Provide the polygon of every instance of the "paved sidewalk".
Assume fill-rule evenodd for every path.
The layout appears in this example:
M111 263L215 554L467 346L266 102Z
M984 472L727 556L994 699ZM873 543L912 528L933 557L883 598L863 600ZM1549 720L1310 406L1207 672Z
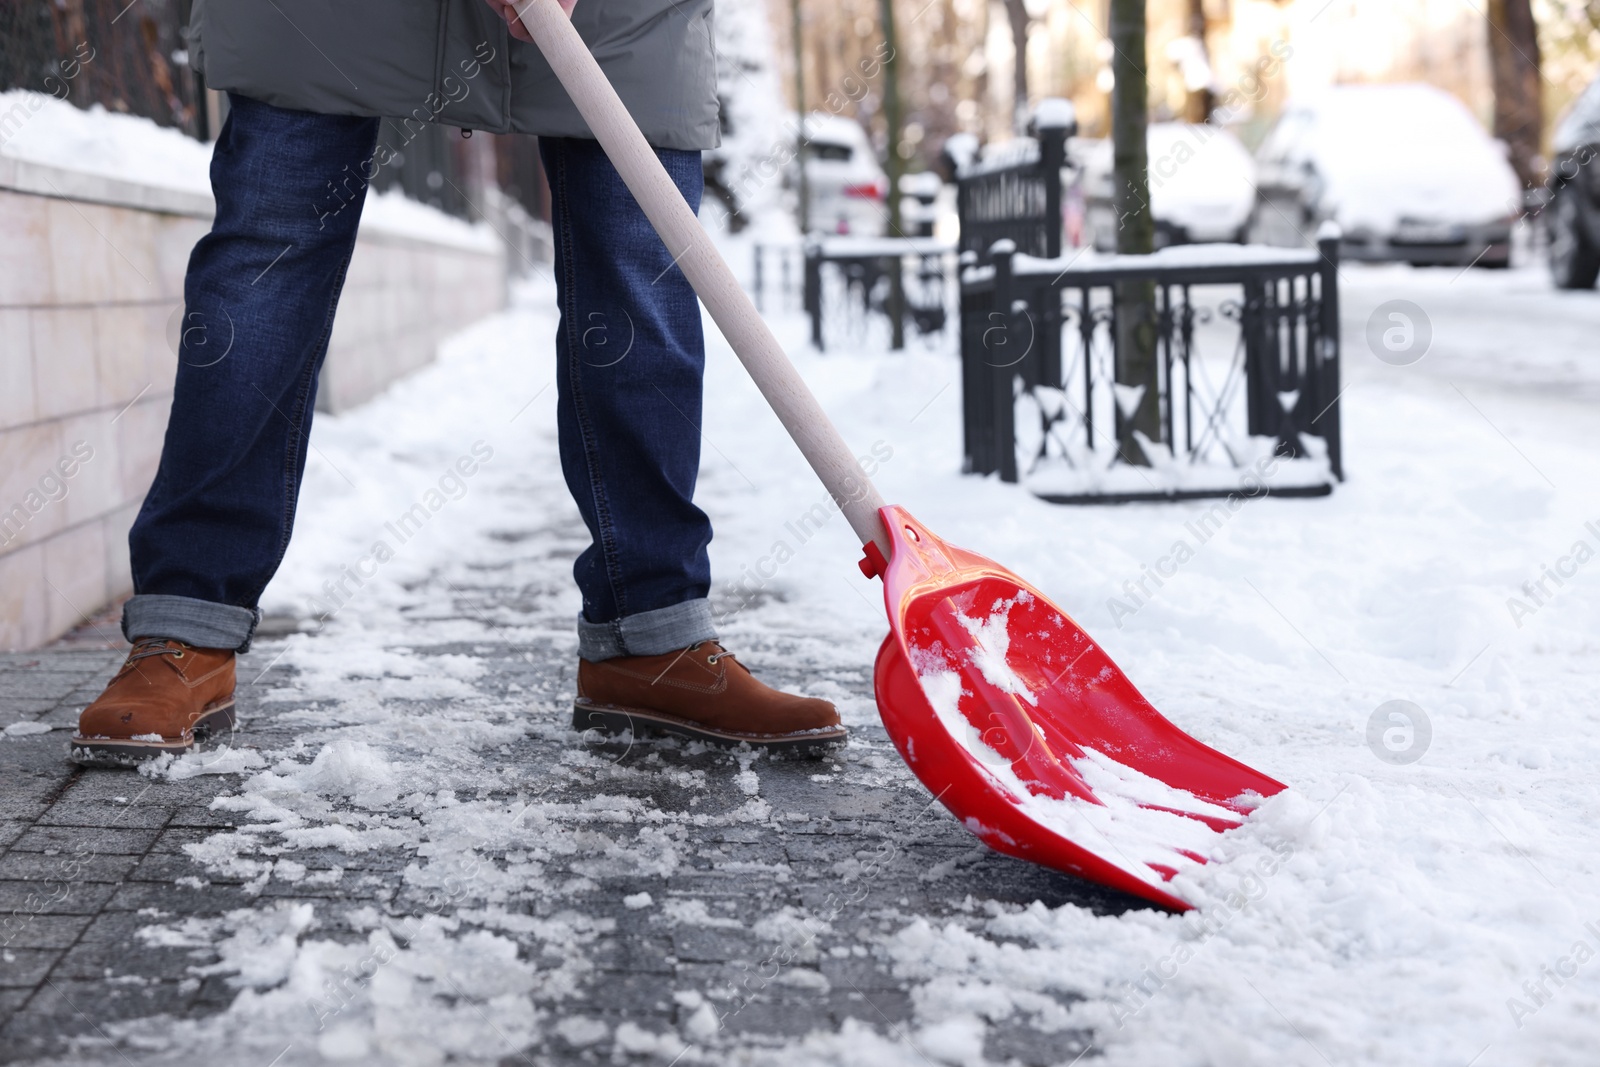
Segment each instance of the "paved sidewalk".
M565 728L556 711L528 715L519 739L486 750L477 800L494 799L496 774L512 768L546 784L535 796L540 810L584 829L585 847L545 859L540 884L561 889L507 894L467 876L446 900L459 939L486 905L534 920L577 914L591 920L587 936L560 949L532 922L521 935L503 917L493 924L536 969L566 971L568 979L527 991L539 1023L472 1048L472 1058L510 1063L669 1062L715 1062L791 1042L812 1031L836 1032L850 1019L909 1047L912 982L898 975L883 951L884 939L920 915L932 924L980 922L994 906L1075 901L1114 911L1126 900L981 849L904 769L879 726L858 729L852 745L833 760L756 761L664 743L597 745ZM292 853L304 876L285 881L198 862L185 848L225 839L252 817L212 807L214 798L239 792L239 774L207 774L175 782L129 772L79 769L64 760L67 733L122 655L103 622L43 651L0 656L0 777L0 903L6 923L0 975L0 1061L67 1056L78 1062L187 1062L184 1046L152 1047L153 1016L201 1021L224 1014L242 993L215 946L139 935L141 929L311 903L316 920L293 936L359 944L371 934L373 908L391 926L441 911L438 889L417 885L418 848L301 848ZM281 638L262 640L241 662L239 750L290 753L318 704L296 688ZM411 648L417 657L473 655L488 667L477 688L558 709L572 686L568 656L545 646L481 641ZM982 1046L988 1060L1036 1065L1071 1062L1089 1043L1089 1034L1038 1030L1021 1019L988 1029ZM287 1045L280 1064L317 1062L332 1000L324 999L285 1033L255 1035ZM675 821L684 862L649 870L647 837ZM450 586L462 618L478 616L500 593L492 584L471 592ZM619 806L623 797L664 818L585 818L585 805ZM240 856L267 860L284 850L258 834ZM755 821L725 818L751 801L756 790L770 813ZM504 869L520 856L492 848L479 855ZM846 685L864 697L871 691L865 666ZM779 685L803 680L767 669L766 678ZM361 995L367 982L358 973L346 995Z

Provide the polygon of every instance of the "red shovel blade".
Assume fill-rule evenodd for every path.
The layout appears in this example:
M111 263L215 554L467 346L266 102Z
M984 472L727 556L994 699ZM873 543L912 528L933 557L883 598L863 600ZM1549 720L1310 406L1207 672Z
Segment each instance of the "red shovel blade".
M988 847L1182 910L1192 907L1166 886L1179 870L1204 862L1224 831L1236 826L1263 799L1285 786L1199 742L1161 716L1093 640L1043 594L993 561L939 540L899 506L880 510L892 547L883 576L891 631L877 655L874 690L886 729L911 770Z

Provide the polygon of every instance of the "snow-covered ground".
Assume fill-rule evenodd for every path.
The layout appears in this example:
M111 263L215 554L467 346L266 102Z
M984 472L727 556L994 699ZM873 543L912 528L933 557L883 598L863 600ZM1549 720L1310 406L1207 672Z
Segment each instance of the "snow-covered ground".
M682 1039L617 1034L663 1062L981 1063L983 1031L1038 1008L1041 992L1082 994L1055 1024L1093 1027L1096 1054L1115 1064L1583 1064L1600 1040L1600 703L1595 694L1600 633L1597 295L1553 295L1534 273L1346 269L1345 482L1326 500L1252 500L1131 615L1110 607L1206 505L1051 507L1013 486L960 475L959 378L955 356L925 351L814 354L798 315L773 320L804 374L860 455L877 455L880 489L947 538L1004 562L1044 590L1096 637L1159 709L1192 734L1289 784L1182 887L1201 907L1190 915L991 905L983 922L945 925L910 913L874 942L913 993L915 1029L817 1031L780 1050L699 1044L693 1015ZM204 770L242 772L232 808L284 827L285 864L299 847L428 848L463 862L516 836L490 806L452 798L484 774L478 757L511 728L447 710L483 670L471 655L414 657L399 612L427 613L408 590L429 573L466 581L489 532L543 515L544 589L561 612L440 624L431 636L468 642L490 636L575 647L563 617L578 606L562 575L579 543L555 456L551 294L532 288L517 308L458 337L440 361L359 411L319 421L295 539L266 607L306 619L332 611L320 634L292 637L283 658L341 714L340 742L289 752L211 757ZM827 498L711 325L700 501L716 522L713 563L727 643L815 679L806 690L839 700L848 724L871 723L876 708L828 681L830 670L869 663L885 628L876 588L854 570L859 550L837 514L801 543L792 524ZM514 1036L565 1024L530 1008L531 991L561 975L534 971L489 932L454 941L449 915L416 938L366 1023L320 1052L358 1057L379 1047L468 1053L474 1017L419 996L406 976L428 959L478 954L495 960L476 992L492 1028ZM262 907L260 922L158 929L150 937L226 940L224 958L258 963L256 988L189 1038L281 1026L272 992L319 974L336 949L295 939L307 916ZM1366 352L1365 317L1388 299L1411 299L1431 317L1432 348L1419 364L1395 367ZM328 797L380 807L403 795L412 821L377 830L341 824ZM446 709L400 725L381 706L386 698L439 698ZM401 546L384 525L421 501L432 517ZM555 952L582 953L582 923L541 933ZM195 851L219 870L239 861L231 834ZM165 772L202 770L202 756Z

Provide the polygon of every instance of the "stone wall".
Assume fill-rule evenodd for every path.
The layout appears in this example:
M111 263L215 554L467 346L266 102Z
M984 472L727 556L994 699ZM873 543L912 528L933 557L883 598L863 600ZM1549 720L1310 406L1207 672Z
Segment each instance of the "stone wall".
M210 198L0 157L0 650L33 647L52 639L131 591L125 536L154 474L172 396L183 274L191 247L209 227ZM336 411L369 399L396 378L432 360L441 337L504 305L505 261L499 241L477 230L429 219L424 208L390 203L367 212L332 336L318 407Z

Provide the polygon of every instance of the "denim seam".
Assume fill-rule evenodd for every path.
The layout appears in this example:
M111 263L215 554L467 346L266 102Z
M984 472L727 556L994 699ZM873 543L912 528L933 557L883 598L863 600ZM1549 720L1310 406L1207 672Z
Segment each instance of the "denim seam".
M622 637L619 620L627 615L625 588L608 497L597 473L599 461L595 432L584 401L580 375L576 368L578 353L575 266L575 247L570 225L571 211L567 180L567 151L564 145L559 147L560 164L557 185L562 206L562 229L566 252L563 267L566 293L563 310L567 335L568 381L573 400L575 418L584 443L585 471L596 510L597 539L612 594L613 608L616 612L615 635L620 644Z

